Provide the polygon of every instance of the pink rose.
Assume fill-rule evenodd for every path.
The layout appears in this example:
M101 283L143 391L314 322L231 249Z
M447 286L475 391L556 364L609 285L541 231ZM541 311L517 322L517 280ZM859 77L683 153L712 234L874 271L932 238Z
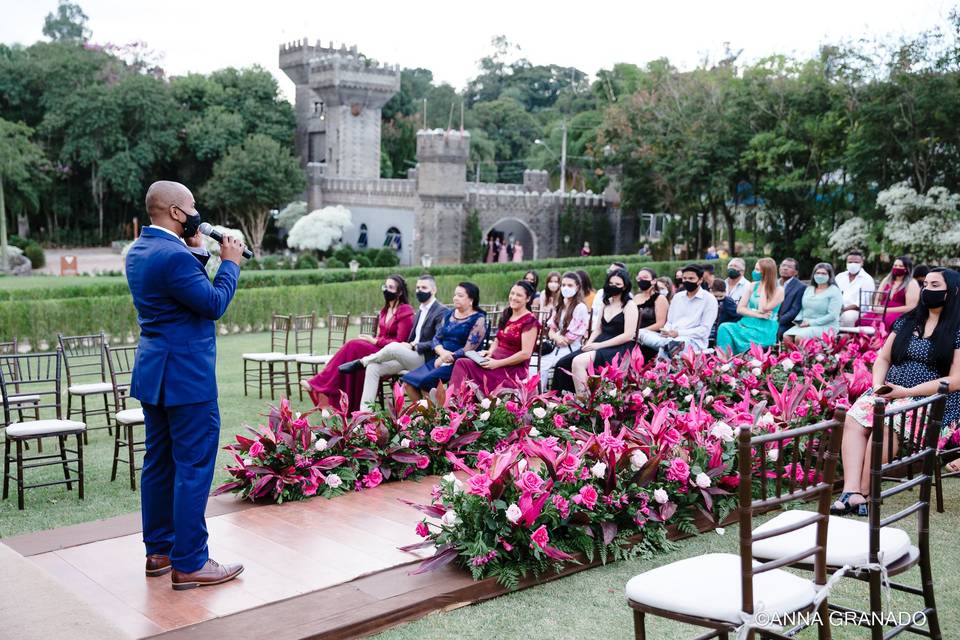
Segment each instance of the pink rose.
M372 443L376 443L378 439L378 430L376 424L369 423L364 426L364 434L367 439Z
M444 444L450 440L455 430L450 427L435 427L430 434L432 439L439 444Z
M429 531L428 527L425 522L421 521L416 526L416 533L420 536L425 538L429 536Z
M572 454L563 455L558 462L559 470L566 472L571 473L579 467L580 463L580 459L576 456Z
M558 510L560 514L561 518L566 518L569 514L569 502L559 494L555 494L552 498L552 501L554 505Z
M493 457L491 453L485 450L479 450L476 455L476 462L477 468L483 471L487 470L490 466Z
M398 423L401 429L405 430L409 426L411 419L409 415L404 415L399 418Z
M592 510L596 503L598 495L595 489L592 485L586 485L580 488L579 494L572 498L573 502L583 506L589 510Z
M606 403L598 406L598 411L602 419L607 420L613 415L614 411L612 406Z
M553 418L553 422L555 427L559 429L565 427L565 422L563 416L560 414L555 414Z
M468 493L485 497L490 497L490 491L491 479L485 475L476 475L470 477L467 484L467 493Z
M362 480L363 486L367 488L373 488L379 485L383 481L383 477L378 467L374 469L374 470L364 476Z
M667 480L679 482L685 484L689 478L690 472L689 466L682 458L674 458L671 462L666 474Z
M430 459L427 455L422 455L417 459L416 464L417 468L422 470L427 468L430 463Z
M541 491L543 484L543 480L535 473L531 471L527 471L522 474L518 483L518 486L522 491L532 493L538 493Z
M545 525L541 525L537 530L535 530L531 536L532 548L534 543L542 549L549 543L549 537Z
M802 353L798 351L792 351L790 354L790 358L794 363L798 364L802 362L804 358Z
M256 441L250 446L249 453L252 457L256 458L260 458L264 452L265 448L263 444L259 441Z

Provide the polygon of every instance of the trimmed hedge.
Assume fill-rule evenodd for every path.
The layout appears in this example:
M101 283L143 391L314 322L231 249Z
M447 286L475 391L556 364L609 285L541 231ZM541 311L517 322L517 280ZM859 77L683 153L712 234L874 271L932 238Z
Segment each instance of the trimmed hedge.
M17 300L0 303L0 340L28 338L34 347L43 339L54 345L58 331L75 335L94 333L103 330L114 336L139 335L136 314L129 294L123 286L123 294L67 298L56 300ZM286 277L269 281L280 283L274 286L249 286L240 288L221 322L231 329L236 325L245 331L249 325L255 330L269 323L270 313L309 313L315 311L323 318L330 312L358 314L373 312L382 306L383 300L379 285L380 277L354 281L314 284L298 282L300 275L315 276L291 271L293 285ZM482 270L473 265L447 266L431 270L437 280L440 299L448 303L457 283L468 279L479 286L483 304L506 301L510 286L529 269L526 263L511 264L510 269ZM684 262L646 262L634 257L626 262L632 275L642 266L653 268L660 275L671 277ZM585 266L596 288L601 286L610 257L589 266L581 261L562 260L567 270ZM550 268L540 270L542 288L543 280ZM240 283L244 282L250 274L242 273ZM558 265L554 269L561 271L566 270Z
M356 281L381 279L396 272L411 279L426 271L436 276L451 275L472 276L483 273L511 273L535 269L543 275L550 270L580 269L586 266L605 266L614 261L621 261L631 265L646 263L646 258L635 255L621 256L604 256L581 258L559 258L519 263L487 263L444 265L435 265L428 269L420 267L383 267L361 268L356 276ZM238 286L242 289L283 286L312 285L354 281L354 277L346 267L314 270L291 270L269 271L244 270ZM127 294L129 289L124 281L101 282L91 281L65 286L61 285L18 289L0 289L0 301L58 299L98 296L111 296Z

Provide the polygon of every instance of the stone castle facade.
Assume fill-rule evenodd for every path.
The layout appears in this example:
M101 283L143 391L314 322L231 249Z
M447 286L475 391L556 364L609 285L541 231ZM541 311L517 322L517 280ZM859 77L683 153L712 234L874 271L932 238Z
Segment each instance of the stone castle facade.
M606 216L615 235L614 251L622 252L636 233L627 227L619 207L619 192L615 178L604 194L550 191L547 171L525 170L522 184L473 183L466 179L471 135L465 131L422 130L417 133L417 165L405 179L380 179L381 108L400 88L400 67L372 63L353 48L315 45L305 39L280 46L279 66L296 83L296 150L308 178L307 199L310 210L329 205L342 205L351 210L354 226L345 239L352 247L395 247L402 265L420 264L425 255L438 264L460 263L464 257L467 215L477 211L484 238L491 229L513 235L523 246L525 260L559 256L562 241L559 221L562 210L582 216Z

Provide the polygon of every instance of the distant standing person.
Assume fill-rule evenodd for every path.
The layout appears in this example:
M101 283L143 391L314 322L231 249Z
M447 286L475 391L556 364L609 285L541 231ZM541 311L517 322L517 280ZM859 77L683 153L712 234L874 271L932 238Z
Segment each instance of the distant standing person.
M588 241L584 241L583 245L580 252L581 257L586 257L591 255L590 245Z
M522 262L524 259L524 248L522 243L517 242L514 249L513 256L513 262Z

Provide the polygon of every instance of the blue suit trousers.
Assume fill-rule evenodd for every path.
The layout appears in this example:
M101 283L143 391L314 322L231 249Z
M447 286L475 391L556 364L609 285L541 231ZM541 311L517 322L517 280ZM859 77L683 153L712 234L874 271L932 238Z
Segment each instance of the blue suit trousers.
M167 407L143 403L146 435L145 444L146 450L142 469L141 490L143 537L147 554L169 555L174 570L191 573L202 567L208 559L207 541L208 537L204 514L213 478L219 444L220 418L217 402L213 401Z

